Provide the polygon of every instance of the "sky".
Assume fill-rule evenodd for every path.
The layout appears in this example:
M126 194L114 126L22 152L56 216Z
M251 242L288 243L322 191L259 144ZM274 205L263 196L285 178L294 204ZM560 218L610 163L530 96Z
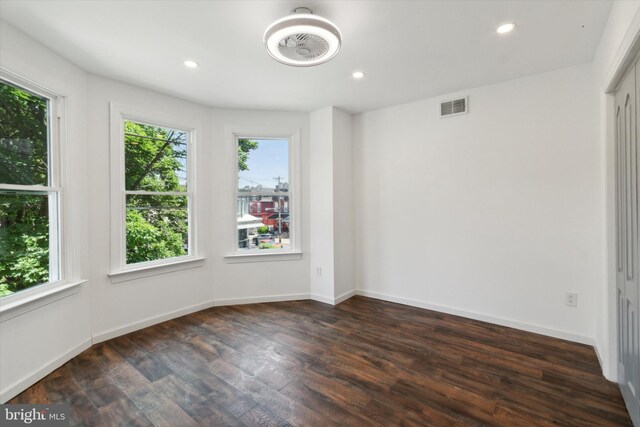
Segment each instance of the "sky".
M258 139L252 138L252 140L258 141L258 149L250 151L248 162L249 170L240 172L239 175L239 189L248 185L253 187L259 184L265 187L275 188L277 181L272 178L280 176L284 179L280 182L289 182L288 177L288 140L284 139Z

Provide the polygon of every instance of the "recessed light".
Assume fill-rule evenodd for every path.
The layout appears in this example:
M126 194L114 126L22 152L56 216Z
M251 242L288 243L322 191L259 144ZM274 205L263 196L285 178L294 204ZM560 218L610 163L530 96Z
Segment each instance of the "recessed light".
M197 68L199 64L197 62L190 60L185 60L184 63L185 66L189 68Z
M356 71L351 75L356 79L360 79L364 77L365 73L361 71Z
M515 27L515 24L513 23L506 23L501 25L496 29L497 33L502 34L508 33L512 31Z

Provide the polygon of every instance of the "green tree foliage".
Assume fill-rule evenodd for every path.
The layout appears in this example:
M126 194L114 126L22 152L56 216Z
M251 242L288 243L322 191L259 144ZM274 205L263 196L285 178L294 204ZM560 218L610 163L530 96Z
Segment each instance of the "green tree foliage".
M49 248L48 199L47 195L33 192L19 194L0 190L0 297L48 281L49 273ZM10 85L0 82L0 183L30 185L36 184L48 185L47 158L47 100Z
M249 156L250 151L254 150L258 148L258 142L253 140L242 138L238 140L238 172L247 171L249 168L247 163Z
M167 215L160 221L155 221L139 211L132 210L128 210L126 216L127 238L127 261L130 263L147 261L168 258L186 254L184 246L184 236L181 232L182 227L175 228L164 226L163 221L166 220L186 224L183 216L178 210L169 216Z
M125 121L125 169L126 189L133 191L139 190L150 191L186 191L186 163L187 149L185 132L147 125L134 122Z
M153 192L187 192L187 144L185 132L128 121L125 124L125 185L127 190L151 192L148 194L127 195L126 233L127 263L137 263L186 255L188 251L188 197L182 196L153 195Z
M49 246L47 213L40 212L44 206L46 210L46 196L26 196L4 195L0 194L0 217L3 221L0 225L0 297L39 284L48 282L49 274Z
M0 82L0 183L30 185L34 184L47 185L48 175L47 161L48 103L46 99L32 94L13 86Z

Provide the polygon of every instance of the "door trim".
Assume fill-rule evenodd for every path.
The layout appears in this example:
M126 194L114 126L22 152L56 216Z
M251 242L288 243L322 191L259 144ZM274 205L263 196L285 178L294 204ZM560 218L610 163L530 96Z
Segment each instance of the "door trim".
M600 330L602 334L596 334L596 350L600 358L604 376L611 381L617 382L618 375L617 358L617 321L616 258L615 199L616 195L615 164L615 126L614 95L627 72L634 63L636 58L640 53L640 10L637 11L601 83L597 101L600 106L600 139L602 158L601 162L602 178L604 186L602 190L603 216L602 230L605 250L603 262L605 268L603 280L604 286L601 294L604 306L598 307L596 328Z
M605 94L612 94L616 92L627 72L635 62L640 52L640 11L638 11L631 23L616 54L613 59L607 72L604 77L602 86Z

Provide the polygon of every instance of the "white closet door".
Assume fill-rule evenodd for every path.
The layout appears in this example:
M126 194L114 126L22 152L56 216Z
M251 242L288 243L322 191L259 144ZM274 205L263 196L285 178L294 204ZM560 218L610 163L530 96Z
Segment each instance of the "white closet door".
M635 425L640 426L640 342L638 311L639 279L638 228L638 139L637 135L638 105L640 86L640 67L634 65L624 79L615 97L616 149L616 241L617 281L618 351L619 383L626 404Z

